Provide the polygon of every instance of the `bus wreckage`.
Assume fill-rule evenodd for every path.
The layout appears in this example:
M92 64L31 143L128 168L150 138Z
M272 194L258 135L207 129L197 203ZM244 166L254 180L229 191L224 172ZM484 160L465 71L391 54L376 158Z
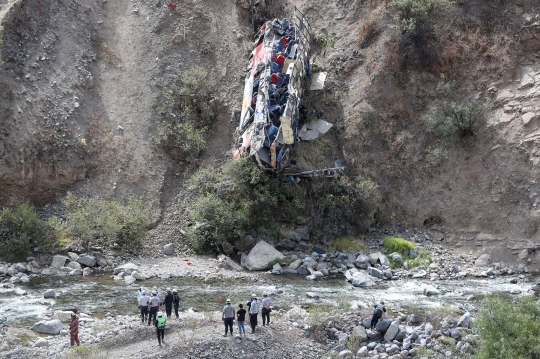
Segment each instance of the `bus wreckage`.
M323 120L302 124L307 111L303 105L303 97L306 78L311 75L309 54L313 41L310 26L306 18L299 10L295 8L293 21L275 19L264 23L255 37L255 44L248 64L241 112L237 131L239 138L234 155L235 159L244 156L253 157L261 167L274 172L282 172L290 163L290 147L299 144L301 140L314 140L320 133L325 134L333 125ZM314 170L301 173L314 172L308 177L332 174L341 169L330 169L337 171ZM318 85L312 89L323 89ZM320 81L318 76L314 82Z

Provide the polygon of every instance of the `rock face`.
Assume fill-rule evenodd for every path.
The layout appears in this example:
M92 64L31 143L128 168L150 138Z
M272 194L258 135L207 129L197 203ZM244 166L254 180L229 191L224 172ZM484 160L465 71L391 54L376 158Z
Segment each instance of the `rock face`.
M240 251L248 251L252 249L256 244L257 242L256 237L255 239L253 235L246 235L243 240L236 240L234 244L234 248Z
M58 319L54 319L56 320L46 321L41 321L37 323L32 326L32 330L39 333L49 334L56 335L60 333L60 332L63 328L63 323Z
M477 267L485 267L489 266L492 262L491 256L488 254L482 254L477 260L476 258L475 265Z
M245 265L248 270L266 270L268 267L268 263L272 261L277 258L282 260L285 256L265 241L261 241L255 245L255 246L250 252L247 257Z
M170 256L174 254L175 247L174 244L170 243L165 245L164 244L163 250L164 254Z

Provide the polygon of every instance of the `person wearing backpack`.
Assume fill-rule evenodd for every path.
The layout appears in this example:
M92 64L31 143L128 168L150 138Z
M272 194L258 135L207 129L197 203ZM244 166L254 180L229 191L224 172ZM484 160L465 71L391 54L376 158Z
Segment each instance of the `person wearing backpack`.
M166 322L166 318L165 317L161 311L159 311L157 315L157 319L155 322L156 330L158 341L159 346L161 347L161 343L163 342L164 344L164 335Z
M380 303L375 305L373 311L373 316L371 322L371 329L374 330L379 320L386 311L386 308L384 307L384 303L382 300Z
M175 312L176 317L178 320L179 316L179 308L180 298L178 294L176 289L173 289L173 304Z

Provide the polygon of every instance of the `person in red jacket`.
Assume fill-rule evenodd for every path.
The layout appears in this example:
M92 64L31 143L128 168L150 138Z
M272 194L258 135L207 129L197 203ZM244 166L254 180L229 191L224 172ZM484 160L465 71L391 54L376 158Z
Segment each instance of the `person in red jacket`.
M80 343L78 336L79 328L79 322L75 313L71 313L70 332L70 336L71 346L75 346L75 342L79 347Z

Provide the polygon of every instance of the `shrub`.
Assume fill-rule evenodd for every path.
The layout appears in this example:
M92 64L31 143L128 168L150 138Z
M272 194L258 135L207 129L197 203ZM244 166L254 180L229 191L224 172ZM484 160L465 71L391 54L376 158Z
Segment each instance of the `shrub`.
M274 265L279 263L281 265L288 265L295 261L296 261L296 259L288 257L286 257L281 259L277 258L273 260L268 263L268 268L271 269Z
M167 120L159 129L157 143L167 151L174 159L195 158L206 148L206 134L215 117L215 112L206 86L207 72L204 68L196 66L186 71L182 79L183 85L181 89L175 84L163 88L160 103L160 113L167 116Z
M359 178L351 179L342 177L321 183L316 189L314 193L315 201L314 209L315 223L316 228L322 232L330 235L337 236L353 232L363 225L362 219L369 219L380 204L381 198L378 185L372 181Z
M394 10L394 20L403 32L413 32L418 31L419 27L423 26L426 24L430 24L434 16L438 12L443 8L451 3L449 0L393 0L390 5Z
M333 240L329 246L329 248L333 249L339 252L343 251L348 252L354 252L366 249L366 245L364 242L349 235L350 236L345 236L337 238L338 239Z
M329 34L322 34L316 37L315 41L320 47L325 48L333 48L335 45L336 40L336 36L333 32Z
M0 216L0 254L3 254L6 260L17 260L26 257L31 247L41 245L46 245L50 243L52 237L51 229L43 222L39 220L37 213L34 207L28 203L12 199L10 205L1 209Z
M481 349L476 355L476 359L489 359L493 358L504 359L540 359L540 344L537 336L540 331L540 306L534 297L525 296L512 299L504 299L497 296L487 298L483 302L475 326L478 330L482 342Z
M447 158L448 154L448 152L446 148L446 143L445 141L441 141L436 145L430 146L427 151L426 155L426 159L429 163L430 165L435 167L441 164Z
M64 201L67 211L66 219L62 226L57 224L57 232L66 237L68 232L72 239L87 248L91 245L97 245L109 248L133 249L139 246L143 235L150 220L150 213L144 209L143 200L131 197L125 205L115 201L95 198L84 198L76 199L70 192Z
M292 221L301 206L300 196L294 189L293 184L282 182L272 177L248 158L234 160L216 168L202 169L192 180L189 188L197 192L198 197L190 212L190 217L197 222L204 223L204 226L196 226L191 232L192 241L197 252L211 251L216 252L221 252L225 244L233 244L236 239L241 238L246 229L250 227L262 227L259 231L278 228L278 222L284 220Z
M397 237L386 237L383 239L383 243L384 249L391 253L395 252L402 253L406 251L412 250L416 248L416 245L413 243L404 239Z
M418 256L414 259L410 261L409 262L409 268L413 268L422 265L426 266L430 264L432 262L432 258L429 255L429 251L425 250L422 250L418 252Z
M474 129L477 122L484 118L486 114L492 107L491 101L487 100L472 100L464 103L458 103L454 101L445 101L439 106L432 107L426 115L422 117L429 131L437 134L443 137L449 137L457 134L461 137L469 137L474 135Z

